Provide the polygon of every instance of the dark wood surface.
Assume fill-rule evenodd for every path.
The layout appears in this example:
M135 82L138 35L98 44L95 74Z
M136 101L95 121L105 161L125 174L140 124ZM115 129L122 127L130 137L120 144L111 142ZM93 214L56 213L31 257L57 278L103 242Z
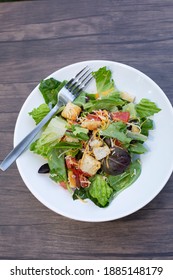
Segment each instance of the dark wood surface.
M13 135L16 119L23 103L32 90L40 80L56 70L66 65L83 60L104 59L116 61L128 64L144 72L159 84L173 104L173 0L167 0L114 0L87 0L83 1L71 0L50 0L48 1L23 1L0 3L0 157L1 161L12 148ZM15 164L5 172L0 171L0 259L173 259L173 176L168 182L165 187L155 199L139 211L123 219L105 223L89 223L74 221L61 216L50 211L32 196L20 177Z

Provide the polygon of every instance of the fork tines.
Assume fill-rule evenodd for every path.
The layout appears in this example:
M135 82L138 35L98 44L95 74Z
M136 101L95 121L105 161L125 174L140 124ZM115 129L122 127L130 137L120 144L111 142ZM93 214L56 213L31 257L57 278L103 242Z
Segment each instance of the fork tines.
M82 90L92 79L93 78L92 73L89 67L87 66L80 71L80 72L76 74L76 76L69 81L66 85L65 87L74 95L78 95Z

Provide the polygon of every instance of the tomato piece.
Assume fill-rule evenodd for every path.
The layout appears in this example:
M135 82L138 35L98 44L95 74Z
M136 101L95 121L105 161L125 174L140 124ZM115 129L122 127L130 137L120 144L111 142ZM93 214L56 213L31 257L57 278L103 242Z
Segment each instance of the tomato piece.
M98 116L94 114L89 114L85 117L89 120L97 121L101 121L101 118Z
M127 123L128 122L130 117L130 113L128 112L113 112L112 111L111 116L114 121L121 121Z

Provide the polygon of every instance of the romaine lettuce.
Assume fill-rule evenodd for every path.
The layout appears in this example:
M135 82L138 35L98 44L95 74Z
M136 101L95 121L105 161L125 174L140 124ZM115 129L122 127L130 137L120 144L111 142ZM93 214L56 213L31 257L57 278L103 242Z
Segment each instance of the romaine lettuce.
M100 98L104 98L109 96L113 94L113 93L117 91L115 87L114 82L112 78L112 74L110 70L109 70L105 67L103 67L98 70L99 71L93 72L93 75L96 81L97 93L99 94Z
M67 180L67 175L65 163L64 157L63 150L55 148L54 148L50 150L48 154L48 163L50 170L50 178L56 182L66 182Z
M48 105L44 103L42 104L37 108L34 108L30 113L29 111L29 115L31 115L34 120L36 124L37 125L50 111L50 109Z
M66 81L61 82L53 78L48 78L50 79L43 80L40 82L39 89L42 94L45 101L47 105L51 104L52 106L56 105L57 101L57 95L58 93L61 89L66 83Z
M40 145L45 145L45 144L53 142L57 140L58 141L62 140L61 139L64 135L66 131L67 122L63 119L59 117L55 116L57 117L52 118L48 125L42 133L40 139L39 137L39 141Z
M129 112L130 114L130 119L136 119L137 117L137 113L135 108L135 104L131 102L123 106L122 111Z
M88 190L89 196L92 201L97 205L101 207L106 207L109 203L110 200L113 193L113 190L108 184L102 175L96 175L92 181L90 186Z
M102 99L92 100L88 102L84 105L84 110L86 110L90 112L94 110L104 109L110 111L111 111L115 108L116 108L115 111L117 110L116 106L123 106L125 104L125 100L124 102L119 96L119 93L115 93L115 95L108 98Z
M113 122L115 123L111 123L105 130L100 130L100 135L109 137L118 139L120 141L125 144L126 144L130 143L132 139L126 135L126 124L122 122Z
M72 125L72 132L75 137L81 140L85 140L85 141L89 140L89 138L88 134L89 130L78 125Z
M48 152L59 142L64 135L66 131L67 122L61 118L59 117L53 117L45 129L42 133L40 137L34 142L30 145L30 150L33 151L33 152L43 156L43 157L47 157Z
M149 100L145 98L143 98L138 104L137 103L135 107L137 112L137 113L141 119L142 118L148 117L154 115L154 114L159 112L161 109L157 107L157 105L153 102L152 102Z
M153 130L154 126L153 124L153 120L152 120L148 118L149 119L142 119L141 128L141 133L144 135L148 136L149 132L149 130Z

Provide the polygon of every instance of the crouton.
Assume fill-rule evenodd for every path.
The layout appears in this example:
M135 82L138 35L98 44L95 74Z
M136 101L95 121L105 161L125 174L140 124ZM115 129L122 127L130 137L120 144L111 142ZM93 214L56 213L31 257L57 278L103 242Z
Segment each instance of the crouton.
M61 114L62 116L63 117L70 120L76 120L79 115L81 111L81 108L78 106L70 102L68 103L67 104L63 110Z
M89 144L91 148L98 147L100 147L104 144L103 143L101 140L95 139L91 141L90 142Z
M102 147L94 147L93 150L94 155L97 160L100 160L104 158L110 154L110 150L108 146L106 145Z
M94 130L101 126L102 122L101 121L89 120L84 120L81 124L81 126L88 129L89 130Z
M98 170L100 169L101 165L101 163L93 157L87 154L84 154L82 158L79 163L79 168L85 173L89 174L91 176L95 175Z

